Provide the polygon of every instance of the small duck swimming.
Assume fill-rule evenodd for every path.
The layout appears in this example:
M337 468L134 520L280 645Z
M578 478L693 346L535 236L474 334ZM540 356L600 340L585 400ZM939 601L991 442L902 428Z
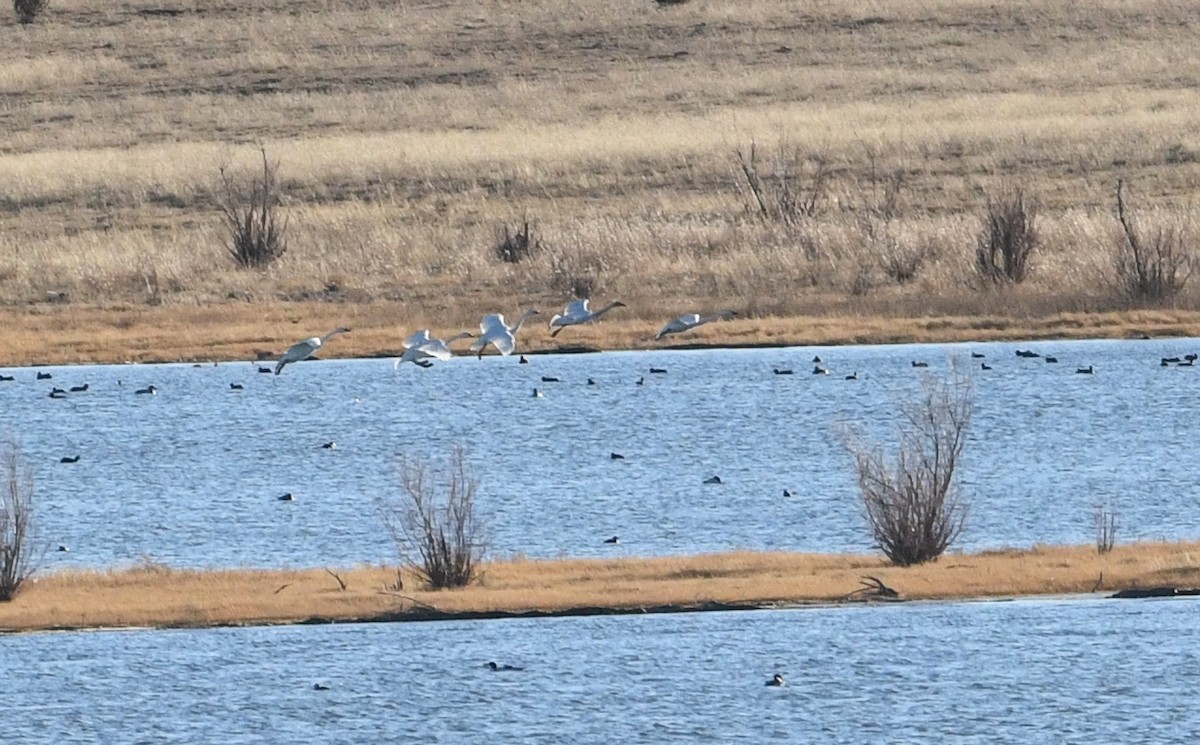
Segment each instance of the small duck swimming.
M1090 365L1086 368L1077 368L1076 371L1077 374L1089 374L1089 375L1094 373L1094 369L1092 365Z
M703 483L707 485L718 485L724 483L718 475L715 475L703 481Z
M985 363L981 363L981 370L985 371L989 371L993 369L992 367Z
M36 380L41 380L52 379L52 374L45 372L38 372L36 376Z
M274 371L269 367L258 366L257 371L259 374L264 373L269 374Z
M529 364L528 361L524 355L520 355L518 362L520 364Z
M858 380L857 371L856 371L846 376L845 375L845 380Z
M332 441L321 444L321 448L324 449L332 450L337 448L336 442Z
M289 492L277 497L278 502L279 501L291 502L295 500L294 499L293 495Z
M614 535L614 536L604 540L604 544L619 544L619 537Z
M324 685L320 683L313 683L313 691L328 691L332 689L328 686Z
M625 456L622 454L614 452L610 452L610 460L620 460L625 459Z
M554 383L561 382L559 378L550 376L542 376L541 379L542 382L550 383Z
M494 672L507 671L520 671L525 669L522 667L505 664L501 666L494 661L489 661L485 666Z
M666 374L668 369L663 368L650 367L648 371L652 374Z
M531 397L536 398L540 398L544 397L543 393L539 389L535 387L532 392Z
M815 365L812 374L815 375L829 375L829 370L819 365Z
M244 386L239 383L230 383L230 390L243 390Z
M135 394L144 395L157 395L158 389L153 385L149 385L148 387L141 389L135 390Z
M69 388L69 392L85 392L89 390L89 384L85 383L85 384L77 386L73 386Z
M776 375L793 375L793 370L789 368L773 368L773 373Z
M782 674L776 673L770 680L766 681L765 686L770 687L781 687L785 685L785 680Z
M67 393L65 390L55 387L50 391L49 396L51 398L67 398Z
M916 368L927 368L929 363L922 361L913 360L911 363L911 367Z
M65 464L75 463L79 462L81 455L77 455L72 457L62 457L59 462Z
M596 382L592 378L588 378L586 384L589 386L595 386Z

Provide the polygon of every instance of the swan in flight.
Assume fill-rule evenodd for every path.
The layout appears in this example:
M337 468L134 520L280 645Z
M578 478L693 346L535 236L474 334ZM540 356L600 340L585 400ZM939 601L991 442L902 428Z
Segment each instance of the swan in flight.
M490 343L503 355L508 356L515 350L516 335L526 319L540 313L535 309L527 309L512 326L506 324L502 314L490 314L482 318L480 325L481 335L470 345L470 351L477 353L477 358L481 358L484 350Z
M453 355L448 345L460 339L473 337L472 332L462 332L445 340L431 338L429 330L425 329L415 333L403 341L403 345L406 350L394 363L394 369L398 367L405 362L411 362L422 367L430 367L433 359L444 361L450 360Z
M682 315L670 321L653 338L657 340L668 335L682 333L716 320L727 320L737 314L732 310L725 310L720 312L702 316L694 313Z
M290 347L280 359L274 369L274 374L278 376L287 364L304 360L312 355L332 338L338 334L347 333L351 330L345 327L340 327L321 337L312 337L299 342Z
M587 323L597 320L604 314L615 308L626 307L622 301L613 301L606 306L596 311L591 311L588 306L589 301L585 299L578 299L567 304L562 314L557 314L552 317L549 325L552 330L551 337L555 337L567 326Z

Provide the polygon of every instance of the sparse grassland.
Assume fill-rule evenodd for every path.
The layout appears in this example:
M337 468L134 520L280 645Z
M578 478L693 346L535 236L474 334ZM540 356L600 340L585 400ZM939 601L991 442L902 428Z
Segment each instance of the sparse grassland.
M592 608L627 609L651 606L697 606L706 602L768 604L840 602L860 586L862 575L876 576L907 599L951 599L1075 593L1131 587L1200 586L1200 543L1138 543L1117 546L1102 555L1093 546L1053 547L945 555L938 562L900 569L872 556L771 553L736 553L678 557L501 561L485 564L479 584L445 591L395 590L396 569L379 567L342 570L334 577L324 569L187 571L146 563L130 569L109 571L62 571L37 578L11 603L0 604L0 630L130 626L207 626L219 624L293 623L312 618L340 621L379 618L432 608L449 613L474 612L567 611ZM404 587L416 587L415 577L408 576Z
M1146 231L1162 226L1195 236L1191 211L1200 170L1197 21L1189 2L922 0L791 3L762 0L660 6L650 0L384 2L130 0L116 4L57 0L31 25L1 16L0 94L5 100L0 168L0 292L6 318L0 363L239 356L360 319L380 324L330 353L386 351L412 327L471 328L482 313L559 304L581 289L630 304L601 327L566 333L558 340L635 347L644 333L684 310L734 306L748 320L711 327L707 341L872 341L952 338L975 325L995 336L1116 335L1144 329L1115 277L1113 247L1123 237L1112 212L1117 177ZM261 166L260 145L276 160L289 228L288 253L264 270L241 270L231 260L220 220L220 166L245 174ZM1020 285L984 288L973 282L977 235L988 198L1015 184L1038 202L1040 247ZM761 170L813 205L800 220L763 219L735 155L755 143ZM1155 309L1171 320L1149 331L1196 333L1200 290L1192 283ZM515 264L500 260L494 246L528 217L542 247Z

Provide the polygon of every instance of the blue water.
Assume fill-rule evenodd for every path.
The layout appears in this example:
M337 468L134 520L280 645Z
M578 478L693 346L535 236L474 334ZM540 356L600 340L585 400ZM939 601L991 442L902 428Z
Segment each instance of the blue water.
M1194 691L1200 686L1200 602L1190 598L1157 601L1037 600L997 603L913 604L776 611L520 620L26 635L0 638L0 700L5 701L3 741L23 744L114 743L496 743L828 742L835 743L1192 743L1200 726ZM482 667L489 659L526 669L496 674ZM778 671L789 681L782 689L763 686Z
M0 428L15 433L36 476L40 536L51 548L47 566L127 564L145 558L180 566L299 566L393 562L396 554L379 519L380 502L399 496L398 457L441 460L459 443L479 481L478 501L495 555L572 556L672 554L734 549L869 550L851 462L837 435L847 422L877 435L890 433L898 401L917 390L921 372L910 361L927 361L932 374L945 374L951 358L961 358L975 379L977 410L962 474L971 507L962 548L1091 542L1095 504L1106 503L1121 516L1118 540L1200 537L1200 495L1194 487L1200 368L1159 367L1159 357L1200 350L1200 339L632 352L505 358L458 358L426 370L410 366L394 371L390 360L311 361L291 366L280 376L258 374L252 363L51 367L52 380L35 381L33 369L0 369L18 380L0 383ZM1015 357L1017 347L1058 355L1058 365ZM49 387L85 384L90 390L52 401ZM834 374L810 375L815 354ZM970 351L984 353L993 370L982 371ZM156 385L157 396L135 395L135 388ZM602 543L611 534L622 537L617 547ZM1092 364L1094 376L1074 373ZM723 485L701 483L716 474Z

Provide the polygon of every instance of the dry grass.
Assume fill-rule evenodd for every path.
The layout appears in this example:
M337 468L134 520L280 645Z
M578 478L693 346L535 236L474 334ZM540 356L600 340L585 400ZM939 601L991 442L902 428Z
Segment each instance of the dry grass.
M630 316L651 326L688 308L720 305L766 320L827 313L899 320L915 315L1033 319L1124 309L1113 280L1111 194L1117 176L1137 184L1140 203L1166 223L1185 221L1200 170L1192 8L1182 1L1068 3L1022 0L998 5L977 0L817 3L802 7L766 0L729 4L699 0L667 9L647 0L491 2L327 3L310 0L257 0L251 3L131 2L102 6L77 0L56 0L51 14L15 31L0 53L0 91L10 103L0 168L0 305L45 304L49 292L83 308L161 304L182 320L195 307L333 302L402 305L436 325L454 326L515 303L559 304L579 280L630 304ZM226 260L220 226L218 165L251 169L262 145L284 164L291 240L287 255L264 273L238 272ZM982 293L971 289L976 223L987 193L1014 181L1039 200L1042 247L1021 287ZM735 152L755 142L761 154L785 148L829 163L828 194L810 220L780 226L747 213ZM873 177L902 173L903 197L883 242L863 233ZM514 266L494 256L497 229L534 219L544 250ZM900 286L887 269L897 253L922 256L919 271ZM1170 300L1173 310L1200 310L1200 290L1191 287Z
M445 612L552 610L598 607L619 608L665 605L691 605L704 602L793 603L841 601L854 590L863 574L875 575L909 599L952 599L1090 592L1100 590L1161 585L1200 586L1200 543L1139 543L1115 547L1110 554L1097 554L1093 546L1053 547L947 555L935 563L906 568L891 567L881 558L867 556L767 553L739 553L641 559L516 561L487 564L480 584L458 590L397 594L386 589L395 582L395 568L362 567L336 572L348 586L342 591L336 578L323 569L184 571L147 563L127 570L58 572L38 578L12 603L0 604L0 630L33 630L46 628L178 625L201 626L228 623L287 623L314 617L345 620L381 615L425 605Z

